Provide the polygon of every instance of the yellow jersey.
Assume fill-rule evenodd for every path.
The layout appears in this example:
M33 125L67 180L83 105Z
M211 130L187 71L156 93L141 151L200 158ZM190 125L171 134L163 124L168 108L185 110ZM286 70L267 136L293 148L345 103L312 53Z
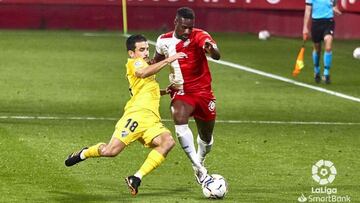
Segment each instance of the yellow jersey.
M145 68L149 66L145 60L141 58L131 59L133 58L128 58L126 66L127 71L126 75L129 83L129 88L131 99L127 103L124 109L126 111L132 108L141 109L147 109L153 111L155 115L156 115L160 118L159 110L160 96L160 90L159 85L156 80L154 75L144 78L140 78L135 76L136 69L137 70Z

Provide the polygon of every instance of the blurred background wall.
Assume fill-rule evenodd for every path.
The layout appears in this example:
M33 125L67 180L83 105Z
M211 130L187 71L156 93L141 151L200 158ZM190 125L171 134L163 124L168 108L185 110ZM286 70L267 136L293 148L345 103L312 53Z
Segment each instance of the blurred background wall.
M202 28L214 32L218 31L225 32L245 32L256 33L261 30L269 30L273 35L295 37L300 37L302 34L303 16L305 5L305 0L127 0L127 8L128 30L160 30L165 31L173 29L173 21L177 7L186 6L193 8L196 13L196 27ZM95 30L123 30L122 0L0 0L0 29L60 29ZM360 38L360 0L340 0L341 9L344 13L342 16L336 17L336 29L335 34L337 38L349 39L352 38Z

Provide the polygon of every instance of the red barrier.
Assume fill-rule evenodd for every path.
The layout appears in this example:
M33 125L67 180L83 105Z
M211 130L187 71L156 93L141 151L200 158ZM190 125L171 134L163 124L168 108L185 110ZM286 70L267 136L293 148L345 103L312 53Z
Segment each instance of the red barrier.
M120 1L116 0L2 0L0 1L0 5L3 4L18 4L37 5L103 5L101 6L108 5L121 5L121 0Z
M360 12L360 0L339 0L341 1L340 6L341 4L341 9L347 12Z
M259 9L282 10L304 10L305 4L305 0L127 0L129 6L186 6L204 8L227 8L234 9L232 8L245 9ZM360 12L360 0L340 0L339 4L342 10L347 11L356 12Z
M155 6L163 7L186 6L194 7L211 8L230 8L253 9L260 9L283 10L304 10L305 0L127 0L127 4L130 6L141 6L143 7L148 6L157 7ZM31 4L54 5L98 5L103 5L121 6L121 0L1 0L0 4ZM342 10L346 11L355 12L360 12L360 0L339 0L339 4Z
M169 30L173 28L173 22L175 13L177 8L183 6L188 6L193 8L196 13L196 26L211 31L256 32L265 29L276 35L301 37L305 0L127 0L128 8L128 22L129 30L144 30L148 29L153 30L158 29ZM0 28L23 29L95 29L97 30L108 29L122 30L122 17L121 0L0 0ZM336 38L360 38L360 26L356 25L360 23L360 0L339 0L342 8L346 12L341 16L336 18Z

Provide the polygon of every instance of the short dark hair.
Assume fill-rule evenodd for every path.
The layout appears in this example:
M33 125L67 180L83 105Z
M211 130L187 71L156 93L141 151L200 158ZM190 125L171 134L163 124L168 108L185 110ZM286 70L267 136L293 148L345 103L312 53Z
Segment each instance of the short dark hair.
M177 17L181 17L187 19L193 19L195 18L195 14L193 10L191 8L187 7L182 7L178 9L176 15Z
M129 36L126 41L127 50L135 51L136 46L134 45L138 42L142 42L147 41L147 38L144 36L140 34L135 34L130 36Z

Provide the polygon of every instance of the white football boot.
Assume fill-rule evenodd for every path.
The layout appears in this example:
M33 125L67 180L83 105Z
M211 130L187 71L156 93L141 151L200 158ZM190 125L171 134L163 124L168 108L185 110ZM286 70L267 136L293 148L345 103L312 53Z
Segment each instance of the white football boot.
M211 177L208 173L206 168L202 166L199 168L198 168L194 166L193 165L194 173L197 183L201 185L203 182L208 180L212 178Z

